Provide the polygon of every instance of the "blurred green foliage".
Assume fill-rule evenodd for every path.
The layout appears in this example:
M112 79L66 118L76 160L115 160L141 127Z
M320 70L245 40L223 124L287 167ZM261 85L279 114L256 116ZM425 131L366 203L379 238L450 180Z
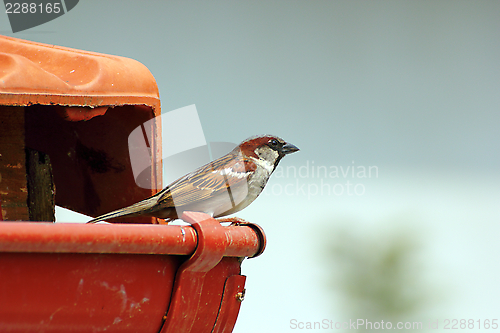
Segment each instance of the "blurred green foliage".
M423 265L419 257L419 233L402 230L397 227L390 227L398 224L391 223L381 230L381 224L377 224L378 230L370 230L374 226L356 227L356 224L336 230L332 230L329 236L326 254L330 271L329 284L335 294L340 296L340 307L345 311L341 315L354 320L359 318L370 321L389 321L394 322L411 320L426 303L428 291L422 278ZM359 329L366 332L371 330Z

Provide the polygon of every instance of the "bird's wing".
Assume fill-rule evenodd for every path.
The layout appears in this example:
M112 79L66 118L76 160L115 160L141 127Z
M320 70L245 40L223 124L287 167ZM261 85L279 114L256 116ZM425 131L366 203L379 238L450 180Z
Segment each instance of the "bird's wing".
M242 156L230 153L205 165L198 169L174 182L166 188L158 199L158 204L164 207L183 206L195 202L207 199L222 192L228 192L240 186L247 186L248 178L257 167L255 163L249 159Z

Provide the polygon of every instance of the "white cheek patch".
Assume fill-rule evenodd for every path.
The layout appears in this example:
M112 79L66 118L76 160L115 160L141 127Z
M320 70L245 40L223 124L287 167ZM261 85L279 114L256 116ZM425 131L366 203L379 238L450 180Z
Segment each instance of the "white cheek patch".
M273 172L274 168L274 162L275 158L272 163L266 159L261 159L250 157L256 164L264 168L269 174Z
M274 165L279 156L278 152L266 146L262 147L260 147L256 149L255 150L256 155L260 157L258 159L251 157L255 162L256 163L261 166L265 169L271 174L274 169L275 165Z

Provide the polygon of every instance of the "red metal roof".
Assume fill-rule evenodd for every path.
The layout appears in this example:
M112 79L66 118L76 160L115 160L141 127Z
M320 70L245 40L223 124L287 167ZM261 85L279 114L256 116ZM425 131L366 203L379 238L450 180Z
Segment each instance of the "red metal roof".
M28 41L10 37L0 36L0 105L14 105L51 104L86 107L121 105L146 105L155 110L159 108L159 93L154 77L144 65L132 59Z
M0 173L6 174L14 171L11 166L20 163L21 167L14 176L17 180L7 177L0 184L0 193L4 218L11 220L26 220L22 205L26 200L25 186L17 182L24 171L24 159L23 154L25 147L47 154L51 160L56 190L55 200L57 205L91 216L96 216L132 204L152 195L162 188L161 179L161 125L159 121L150 121L161 114L158 89L154 77L144 65L131 59L33 42L0 35L0 122L12 132L6 137L0 136L0 147L2 151L0 158ZM148 188L138 187L130 163L128 137L137 126L143 126L149 138L151 161L151 168L143 175L149 184ZM155 218L141 217L133 220L137 223L157 223Z

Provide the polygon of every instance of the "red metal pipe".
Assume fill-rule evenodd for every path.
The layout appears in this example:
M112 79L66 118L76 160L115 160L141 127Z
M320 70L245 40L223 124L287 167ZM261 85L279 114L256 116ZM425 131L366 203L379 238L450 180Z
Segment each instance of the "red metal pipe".
M54 223L1 222L0 227L0 252L64 253L111 253L188 255L193 253L197 245L196 231L190 226L140 225L129 224L99 225ZM224 226L228 244L223 256L238 257L251 257L259 254L261 245L260 235L249 226Z

